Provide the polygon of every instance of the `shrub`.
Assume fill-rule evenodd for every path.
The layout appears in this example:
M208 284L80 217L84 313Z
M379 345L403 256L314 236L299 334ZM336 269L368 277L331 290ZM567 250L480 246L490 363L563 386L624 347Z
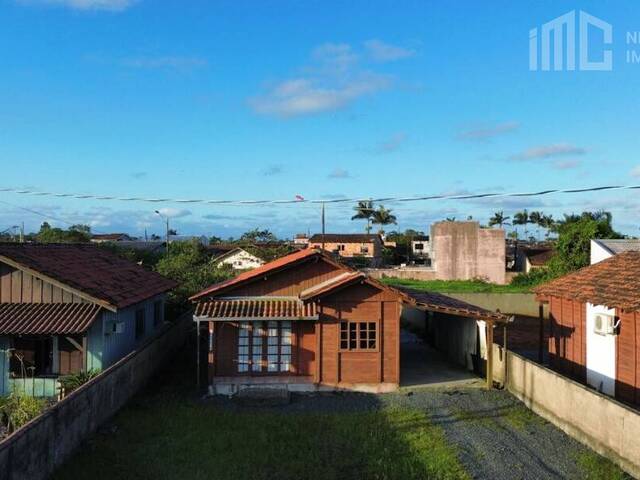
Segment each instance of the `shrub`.
M0 397L0 414L2 417L2 424L9 432L13 432L40 414L45 409L45 403L43 400L28 396L23 392L16 389L5 397Z
M81 386L99 374L100 373L96 370L93 369L88 371L83 371L76 373L70 374L59 378L59 381L64 390L65 394L68 394Z
M554 278L553 272L543 268L538 269L533 269L528 273L522 273L518 275L513 278L510 284L515 287L521 287L532 288L538 285L546 282Z

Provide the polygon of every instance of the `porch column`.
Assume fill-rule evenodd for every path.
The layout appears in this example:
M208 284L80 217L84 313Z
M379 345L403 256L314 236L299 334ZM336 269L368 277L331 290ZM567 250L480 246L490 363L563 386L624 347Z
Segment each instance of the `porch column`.
M494 340L493 328L494 324L493 321L486 321L486 338L487 350L486 379L488 389L492 389L493 385L493 338Z
M56 375L60 373L60 360L58 340L58 336L54 335L52 338L52 373Z

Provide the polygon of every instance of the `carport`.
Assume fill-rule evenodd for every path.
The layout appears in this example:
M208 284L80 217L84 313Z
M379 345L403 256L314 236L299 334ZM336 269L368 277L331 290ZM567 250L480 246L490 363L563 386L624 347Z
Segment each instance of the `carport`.
M479 375L485 376L487 388L493 388L493 351L494 327L503 326L506 339L506 327L514 318L498 312L493 312L457 299L439 293L400 288L411 299L403 308L402 320L405 328L424 341L421 348L411 342L401 343L401 356L404 352L407 384L416 384L418 378L422 377L426 385L430 379L437 381L450 379L454 381L475 378Z

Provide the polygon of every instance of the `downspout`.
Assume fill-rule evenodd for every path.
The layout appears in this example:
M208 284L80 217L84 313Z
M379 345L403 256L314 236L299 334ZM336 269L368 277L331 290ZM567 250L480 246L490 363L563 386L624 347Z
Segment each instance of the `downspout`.
M194 321L196 322L197 334L197 344L196 348L197 352L197 385L198 391L200 388L200 322L199 318L194 315Z

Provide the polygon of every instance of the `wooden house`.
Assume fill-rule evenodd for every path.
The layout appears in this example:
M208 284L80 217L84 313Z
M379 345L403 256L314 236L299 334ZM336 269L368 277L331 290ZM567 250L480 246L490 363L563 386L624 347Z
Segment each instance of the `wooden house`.
M35 396L56 396L59 392L58 376L82 371L106 369L156 333L164 321L164 308L166 292L175 286L174 282L119 257L103 248L88 244L14 244L0 244L0 373L0 394L6 394L17 388Z
M640 251L626 251L538 287L535 291L540 301L549 304L550 324L549 356L552 368L592 387L601 392L629 403L640 404Z
M211 394L232 394L244 388L266 384L283 386L294 391L306 391L344 389L374 392L394 391L400 384L400 323L403 304L436 314L439 319L444 313L464 323L471 318L486 319L487 329L492 330L495 321L506 321L506 316L496 315L441 295L424 296L410 291L405 293L382 284L336 261L330 254L314 249L304 249L243 273L232 279L212 286L192 297L195 307L194 319L200 335L198 361L200 379L205 375ZM451 343L464 340L461 336L452 338ZM457 349L465 354L466 346L460 345ZM476 328L476 321L471 320L471 329ZM460 329L450 331L456 336Z

